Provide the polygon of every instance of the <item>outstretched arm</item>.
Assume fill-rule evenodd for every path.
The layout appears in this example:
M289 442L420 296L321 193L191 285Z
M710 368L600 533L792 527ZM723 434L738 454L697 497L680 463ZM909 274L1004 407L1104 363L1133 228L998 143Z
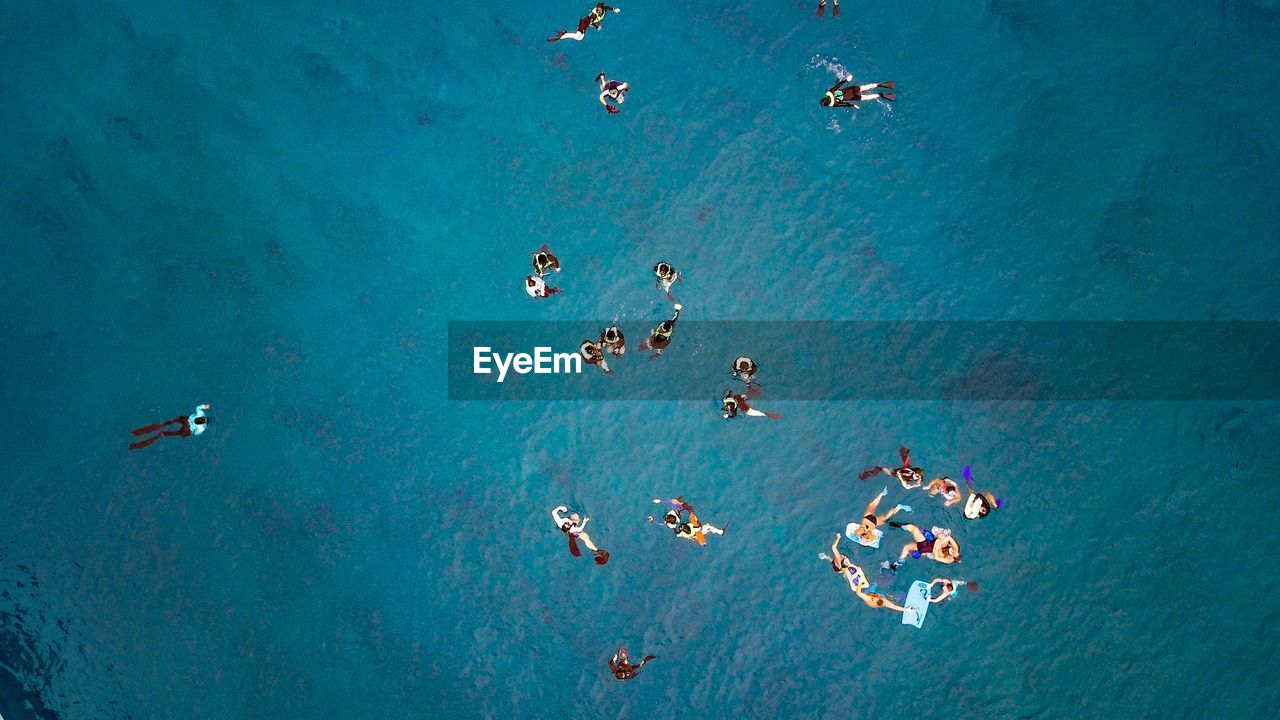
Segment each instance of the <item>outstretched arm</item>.
M565 521L561 514L562 513L567 511L567 506L561 505L553 509L551 513L554 521L557 527L561 527Z
M842 78L835 83L829 90L828 92L834 92L842 87L848 80Z

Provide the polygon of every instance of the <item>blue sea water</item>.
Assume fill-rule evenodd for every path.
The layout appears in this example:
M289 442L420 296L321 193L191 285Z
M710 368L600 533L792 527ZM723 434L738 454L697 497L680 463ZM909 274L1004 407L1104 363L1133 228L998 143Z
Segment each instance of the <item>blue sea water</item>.
M0 403L0 712L5 718L640 717L683 711L706 717L1274 717L1280 614L1274 544L1280 409L1266 402L780 402L781 422L719 421L715 388L700 402L448 402L445 339L448 320L620 320L636 340L668 311L648 269L661 258L683 270L686 317L703 320L1278 320L1280 6L1273 2L845 2L840 19L814 17L814 2L634 2L581 43L544 44L591 3L64 2L0 4L0 236L4 241ZM861 604L816 556L879 489L855 473L893 458L900 443L930 472L957 474L964 464L1009 504L991 518L963 526L926 497L890 489L923 522L952 522L965 549L964 573L983 589L932 609L921 631ZM699 549L646 525L650 497L682 493L730 533ZM817 106L835 63L864 80L896 80L899 102L836 115ZM547 511L563 501L584 509L613 560L605 567L569 557ZM213 403L208 433L127 453L128 429ZM563 260L562 295L534 304L519 290L530 252L547 241ZM604 663L618 645L659 656L634 682L616 683ZM601 70L634 86L619 116L601 111L592 79ZM673 348L725 366L737 352L677 337Z

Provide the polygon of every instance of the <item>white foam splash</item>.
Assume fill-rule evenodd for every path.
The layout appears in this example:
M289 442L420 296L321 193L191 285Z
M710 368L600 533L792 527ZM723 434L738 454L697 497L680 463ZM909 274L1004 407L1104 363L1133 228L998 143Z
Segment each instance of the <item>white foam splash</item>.
M834 57L825 57L821 55L815 55L806 66L806 69L823 69L835 75L837 79L842 79L848 81L853 81L853 74Z

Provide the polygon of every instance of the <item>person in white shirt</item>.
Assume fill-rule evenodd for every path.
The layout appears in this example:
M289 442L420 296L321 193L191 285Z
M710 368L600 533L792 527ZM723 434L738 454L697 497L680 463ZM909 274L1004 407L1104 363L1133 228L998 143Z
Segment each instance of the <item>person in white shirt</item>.
M206 403L196 407L195 412L188 416L179 416L166 422L145 426L132 431L133 436L151 436L141 440L133 442L130 446L130 451L145 448L163 437L188 437L198 435L205 431L208 421L205 411L211 408L210 404ZM176 426L172 429L167 431L168 426Z
M597 547L585 532L585 527L590 517L581 518L576 512L566 516L562 514L568 512L567 506L561 505L552 510L552 518L556 525L567 537L570 553L577 558L581 555L578 545L579 540L596 556L595 560L597 564L605 564L609 558L609 553Z

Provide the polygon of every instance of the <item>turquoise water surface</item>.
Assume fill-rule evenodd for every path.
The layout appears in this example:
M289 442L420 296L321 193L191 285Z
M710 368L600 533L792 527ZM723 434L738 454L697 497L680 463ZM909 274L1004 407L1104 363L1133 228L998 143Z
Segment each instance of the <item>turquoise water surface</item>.
M1280 320L1280 72L1280 6L1273 2L845 2L840 19L814 17L815 2L629 2L583 42L544 43L592 3L107 2L0 3L0 237L4 238L0 405L0 713L6 719L654 717L1271 718L1280 692L1273 668L1280 626L1274 535L1280 408L1273 402L774 402L782 421L720 421L713 386L704 402L480 402L447 399L448 321L620 321L633 343L669 312L649 269L664 258L686 273L678 292L689 320ZM933 608L920 631L865 606L816 558L881 486L855 480L859 469L893 459L903 443L929 474L973 474L1009 503L993 517L967 524L928 497L891 488L887 502L913 503L916 522L954 525L979 591ZM730 532L701 549L647 525L651 496L682 494ZM899 101L836 114L817 105L839 66L865 81L895 80ZM130 428L187 413L199 401L213 404L208 433L129 453ZM592 536L613 553L607 567L571 558L547 511L564 501L590 514ZM545 242L562 258L561 295L535 304L519 288L532 251ZM741 351L677 334L668 356L720 368ZM619 645L658 656L633 683L615 682L604 662ZM601 70L634 86L619 115L604 114L591 79ZM853 554L869 571L900 544ZM917 561L892 589L936 571Z

